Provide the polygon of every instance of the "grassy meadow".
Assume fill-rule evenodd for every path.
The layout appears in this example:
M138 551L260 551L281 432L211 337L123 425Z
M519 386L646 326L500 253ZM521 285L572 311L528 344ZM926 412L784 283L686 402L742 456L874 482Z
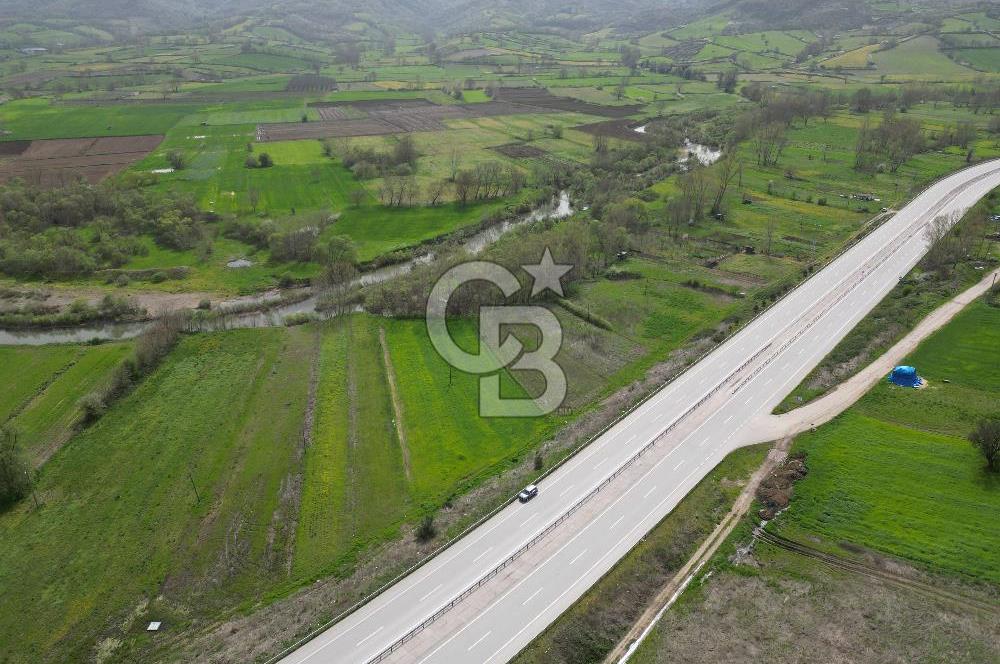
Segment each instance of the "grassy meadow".
M539 442L549 426L545 419L485 418L478 415L478 377L450 370L430 344L423 321L383 320L367 316L355 316L323 327L314 442L306 454L304 487L295 558L295 573L309 577L350 569L361 550L397 534L401 524L426 514L496 472ZM396 421L385 362L386 351L392 365L403 422ZM460 325L455 332L468 344L475 331L470 325ZM507 375L505 390L519 390Z
M149 614L182 628L225 607L257 602L328 574L349 574L364 551L399 535L400 529L520 459L552 430L549 419L479 418L476 377L450 371L429 344L423 323L357 315L330 324L187 335L161 366L94 424L76 434L41 466L37 488L40 510L25 502L0 516L0 587L27 600L17 614L0 614L0 654L10 662L47 661L59 653L87 659L99 634L120 624L125 653L148 644L141 619ZM3 371L25 376L16 393L4 391L3 408L24 431L31 455L54 429L69 428L78 398L128 349L127 343L96 346L50 346L33 349L0 348ZM317 382L311 445L305 450L302 439L311 379ZM395 421L385 355L392 364L403 421ZM455 332L466 346L474 339L471 325L459 325ZM505 395L522 392L510 376L503 377Z
M74 433L79 414L78 400L98 387L114 367L126 357L131 344L115 343L96 346L82 346L0 347L0 384L5 386L0 404L0 421L14 428L18 433L18 440L30 459L37 465L60 447Z
M980 418L1000 416L997 406L1000 389L1000 366L995 362L1000 344L1000 310L980 300L970 305L957 318L922 344L904 363L914 365L929 384L919 391L880 383L857 404L834 421L796 439L796 448L806 452L809 475L797 484L792 508L774 524L780 534L800 540L814 532L831 546L844 540L913 561L926 569L995 584L1000 583L1000 530L982 516L996 511L1000 497L1000 478L986 471L983 459L965 438Z
M139 638L141 627L132 623L163 591L174 597L196 597L203 608L230 596L252 596L271 580L285 578L283 561L289 541L288 524L281 519L282 487L294 467L308 382L310 336L303 330L264 330L185 338L163 365L96 423L76 436L43 466L36 490L43 509L22 505L1 515L0 585L25 600L16 616L5 611L0 619L0 638L7 661L43 661L57 653L82 659L91 656L96 636L113 624L121 624L128 638ZM274 403L274 394L282 394L282 403Z

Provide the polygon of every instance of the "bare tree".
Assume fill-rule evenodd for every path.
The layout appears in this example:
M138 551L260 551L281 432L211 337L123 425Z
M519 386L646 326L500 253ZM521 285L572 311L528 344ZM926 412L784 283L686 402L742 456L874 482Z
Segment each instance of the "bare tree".
M449 158L450 174L450 181L455 182L458 173L461 165L461 153L458 147L453 147L450 152Z
M703 218L709 190L712 179L706 168L696 166L678 179L678 187L690 213L690 221L698 221Z
M253 212L256 213L257 209L260 199L260 190L255 187L249 187L247 193L248 201L250 205Z
M366 196L366 192L362 187L358 187L351 190L348 194L348 198L353 207L357 208L361 206L365 200Z
M183 153L177 150L169 150L166 156L168 164L176 171L182 170L185 167L186 163Z
M598 154L604 154L608 151L609 145L608 136L601 134L595 134L593 138L593 144L594 152Z
M436 180L429 185L427 190L428 198L428 204L432 206L436 206L447 190L448 182L444 180Z
M687 223L692 220L691 207L690 203L684 196L679 196L668 201L664 209L667 222L671 237L677 240L680 236L680 229Z
M912 156L924 150L926 142L924 138L921 125L919 121L899 117L892 113L887 113L878 127L873 128L866 119L859 133L855 151L856 158L855 169L872 172L885 165L893 174Z
M923 261L924 266L930 269L935 269L939 270L957 261L961 256L958 243L950 232L954 222L952 218L946 215L939 215L924 229L924 238L928 246L928 251Z
M740 163L735 150L733 147L727 147L722 158L717 162L714 172L716 183L716 191L711 210L712 214L721 214L723 199L730 184L739 171Z
M635 70L638 66L639 61L641 57L641 51L637 48L629 46L623 46L620 50L620 61L623 67L627 67L631 70Z
M977 136L976 126L971 122L961 122L956 125L954 133L954 144L964 149L968 148L969 144L975 140Z
M455 181L455 194L457 199L462 206L466 205L472 193L475 182L475 178L472 172L467 170L461 170L456 174Z
M338 314L346 313L350 304L348 296L352 285L352 281L357 273L356 265L357 259L356 247L351 239L345 236L333 236L317 247L315 259L324 267L320 277L320 283L334 305Z
M784 126L778 122L770 122L758 126L754 132L752 144L758 166L776 166L787 142Z
M765 255L772 256L773 240L776 228L776 221L773 216L769 216L765 228Z

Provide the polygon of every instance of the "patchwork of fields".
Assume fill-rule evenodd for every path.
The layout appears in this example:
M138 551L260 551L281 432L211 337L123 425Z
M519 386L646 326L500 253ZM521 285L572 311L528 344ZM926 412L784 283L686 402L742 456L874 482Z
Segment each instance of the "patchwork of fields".
M35 512L26 504L0 516L0 530L7 545L0 552L0 584L21 596L40 598L16 617L6 612L0 623L3 644L20 643L19 652L88 648L84 634L98 634L111 622L126 621L129 638L139 638L141 625L127 622L151 609L180 624L227 602L333 573L349 573L361 553L398 534L400 529L500 469L538 442L551 425L544 419L480 419L474 377L450 371L429 344L423 323L358 316L319 327L238 331L186 337L165 364L93 426L80 433L46 462L36 493L47 509ZM127 344L87 347L57 346L34 349L0 349L3 371L22 376L16 392L4 393L3 416L24 429L29 454L40 455L63 429L71 432L74 405L128 349ZM391 362L404 420L393 421L386 356ZM94 534L111 518L120 525L115 548ZM40 557L30 554L41 542L74 541L72 549L57 548ZM458 330L467 343L476 331L470 326ZM520 389L508 377L505 392Z
M361 14L320 39L290 19L242 17L191 35L133 35L137 26L115 19L97 27L64 21L0 19L0 249L3 308L44 308L43 301L81 310L108 294L155 298L180 293L209 311L225 298L333 279L430 249L449 260L462 232L515 215L560 191L569 192L573 215L521 227L498 240L483 256L502 261L549 232L581 267L564 299L546 302L566 335L557 359L568 377L569 395L557 414L527 419L482 418L478 412L477 377L452 370L434 351L422 320L362 313L283 327L190 334L93 424L81 426L81 399L101 386L141 341L0 349L0 422L16 429L28 463L37 470L35 495L0 513L0 596L17 598L15 610L0 611L0 662L176 660L180 640L226 661L244 661L255 632L235 627L273 607L294 614L288 634L324 619L485 511L499 495L559 459L582 432L722 338L869 226L882 208L897 208L934 179L978 160L1000 157L995 89L1000 79L1000 20L983 11L939 7L927 24L896 3L877 3L871 25L771 30L776 23L742 23L733 7L679 23L583 32L485 28L436 38L383 29ZM880 384L846 414L795 442L810 464L790 509L769 528L829 553L882 558L959 587L980 583L989 596L1000 582L1000 534L982 515L996 514L999 488L965 439L972 422L997 412L1000 311L979 301L909 358L931 384L915 393ZM626 602L637 569L647 585L679 566L764 452L753 448L731 456L643 548L640 564L620 568L604 581ZM724 632L749 631L745 617L809 595L813 584L828 593L838 580L815 577L759 544L764 570L713 562L728 584L722 592L705 577L678 605L686 612L707 596ZM758 650L707 649L680 620L637 655L640 662L724 652L736 660L789 653L763 629ZM887 153L870 171L858 168L861 139L888 119L918 123L919 148L895 164ZM609 633L573 614L523 659L571 663ZM79 178L107 194L82 223L49 191ZM960 623L958 646L925 650L954 661L989 661L997 649L975 637L977 618ZM802 615L781 618L803 633L818 634L837 618L807 606ZM535 394L539 376L501 373L505 395ZM859 616L863 588L850 586L851 598L827 595L846 615ZM683 161L691 140L723 160L697 167ZM89 268L57 275L34 267L66 263L66 256L90 258ZM899 619L888 593L860 624ZM451 332L469 349L477 343L473 320L456 319ZM763 159L764 127L776 130L777 160ZM309 607L300 590L323 586L331 599ZM440 533L422 543L415 530L433 516ZM171 197L182 197L184 214L164 213ZM951 634L933 622L925 630L935 642ZM127 202L146 197L151 201L143 218ZM151 618L167 625L160 636L144 632ZM403 184L411 194L395 200L385 192ZM856 637L868 657L882 646ZM765 568L777 560L793 581ZM374 302L369 291L350 300Z

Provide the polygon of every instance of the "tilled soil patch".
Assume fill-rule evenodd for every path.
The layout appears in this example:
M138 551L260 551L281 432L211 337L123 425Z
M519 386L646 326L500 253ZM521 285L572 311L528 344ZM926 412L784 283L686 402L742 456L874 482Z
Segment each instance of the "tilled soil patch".
M623 118L636 114L642 107L638 105L616 106L607 106L583 101L578 99L553 95L546 88L500 88L496 94L496 100L554 110L579 113L614 118Z
M0 182L21 177L32 184L48 187L57 186L70 182L81 176L91 183L95 183L141 159L158 146L164 137L158 135L38 140L28 142L17 141L28 145L13 147L22 150L14 158L0 164Z
M638 142L645 142L650 138L647 134L636 132L633 127L634 122L627 120L618 119L598 122L574 127L573 129L594 135Z
M518 143L513 143L492 147L491 149L505 156L517 159L526 159L541 158L548 154L547 152L534 146Z
M507 115L541 113L543 109L504 102L488 102L473 104L439 105L422 99L367 102L316 102L315 106L323 119L321 122L260 124L257 129L257 140L262 142L340 137L383 135L416 132L441 131L448 128L442 121L452 119L471 119ZM359 113L365 116L358 118Z

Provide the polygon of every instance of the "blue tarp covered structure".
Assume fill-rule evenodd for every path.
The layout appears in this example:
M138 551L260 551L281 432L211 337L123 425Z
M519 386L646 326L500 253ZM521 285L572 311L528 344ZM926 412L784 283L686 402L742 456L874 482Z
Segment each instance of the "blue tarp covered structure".
M921 378L917 375L917 371L913 366L898 366L892 370L888 378L889 382L899 386L915 388L920 386L923 382Z

